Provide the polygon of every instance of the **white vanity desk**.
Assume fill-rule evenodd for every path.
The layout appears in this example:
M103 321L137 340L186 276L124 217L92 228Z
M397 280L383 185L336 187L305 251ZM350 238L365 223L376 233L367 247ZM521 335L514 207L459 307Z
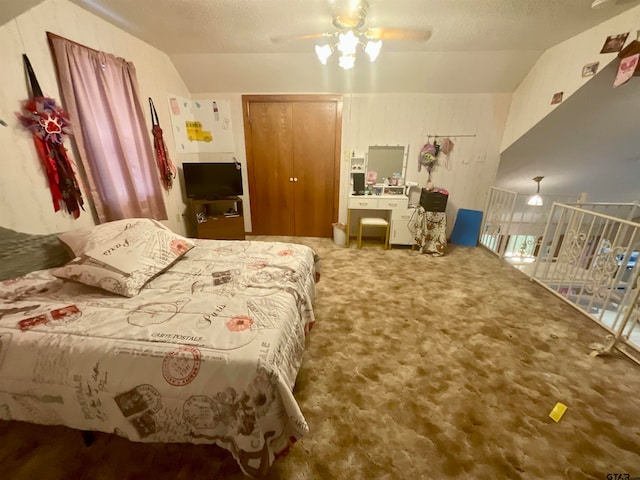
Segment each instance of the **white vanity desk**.
M347 223L347 233L346 246L349 246L351 227L351 216L352 210L374 210L387 212L387 220L390 221L390 230L389 243L399 245L412 245L414 241L412 233L409 229L408 224L415 210L415 207L409 207L409 199L406 195L402 194L362 195L355 195L351 194L348 198Z
M362 157L352 156L350 160L351 186L347 210L347 233L346 246L349 246L351 231L351 220L353 211L377 211L379 217L382 210L390 223L389 238L389 245L413 245L414 239L408 225L416 208L409 208L409 198L405 193L404 181L408 156L408 146L382 146L370 145L366 156ZM373 191L371 195L354 195L355 190L363 194L366 190ZM358 184L354 178L355 174L360 176ZM398 186L394 179L403 180ZM367 187L365 191L365 181Z

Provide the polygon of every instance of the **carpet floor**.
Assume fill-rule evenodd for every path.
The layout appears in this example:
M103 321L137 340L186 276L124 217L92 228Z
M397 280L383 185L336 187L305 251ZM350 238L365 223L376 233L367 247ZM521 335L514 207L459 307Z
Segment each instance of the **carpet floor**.
M618 352L601 358L589 356L589 344L603 341L604 330L485 249L450 246L444 257L431 257L397 247L387 252L376 246L343 248L335 246L328 238L252 237L256 239L299 242L313 247L323 260L315 307L316 323L307 340L307 349L294 392L311 432L275 463L266 478L287 480L442 479L607 479L607 474L628 473L631 478L640 477L640 368ZM243 479L231 455L214 446L136 444L112 435L98 434L94 445L85 448L80 433L63 427L47 427L16 422L0 422L0 479L26 479ZM557 424L548 415L558 401L569 406Z

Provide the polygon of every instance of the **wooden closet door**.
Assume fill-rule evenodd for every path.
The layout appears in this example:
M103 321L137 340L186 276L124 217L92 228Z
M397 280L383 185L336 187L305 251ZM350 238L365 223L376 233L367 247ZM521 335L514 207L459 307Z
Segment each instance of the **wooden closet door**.
M249 171L251 208L252 233L259 235L295 235L294 200L294 182L290 180L293 176L292 121L292 105L284 102L251 102L250 107L250 131L252 167Z
M295 217L295 236L331 237L334 214L334 196L335 180L339 176L335 164L337 107L336 102L295 102L293 106L293 166L294 178L297 178L294 189Z
M252 233L258 235L283 235L332 237L332 223L337 220L338 210L342 98L328 95L288 95L258 96L248 95L243 97L243 106L248 177L250 190Z

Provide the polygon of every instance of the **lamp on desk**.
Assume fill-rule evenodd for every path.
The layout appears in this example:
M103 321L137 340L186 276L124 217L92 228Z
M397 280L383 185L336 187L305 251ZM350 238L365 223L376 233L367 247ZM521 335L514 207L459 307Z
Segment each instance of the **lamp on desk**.
M539 193L540 193L540 184L541 180L545 177L541 176L537 176L532 179L537 183L537 189L536 194L535 194L528 199L527 204L531 206L542 206L543 204L543 200Z

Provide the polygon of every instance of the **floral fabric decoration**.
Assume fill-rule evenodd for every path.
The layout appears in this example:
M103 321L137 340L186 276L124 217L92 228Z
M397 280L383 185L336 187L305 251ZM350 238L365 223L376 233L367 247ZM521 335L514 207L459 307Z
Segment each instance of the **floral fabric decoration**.
M420 253L436 256L443 256L447 247L446 232L446 212L430 212L425 210L421 205L416 210L410 224L410 228L414 237L414 244Z
M426 167L428 174L428 181L431 182L431 175L433 170L438 164L438 158L439 148L436 142L435 145L428 142L422 148L419 155L418 171L421 171L422 166Z

